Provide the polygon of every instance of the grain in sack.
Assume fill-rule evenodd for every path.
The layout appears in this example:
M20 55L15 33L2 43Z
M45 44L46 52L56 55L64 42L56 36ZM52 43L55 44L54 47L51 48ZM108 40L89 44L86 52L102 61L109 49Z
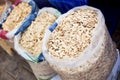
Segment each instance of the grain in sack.
M33 14L33 13L37 11L37 7L34 1L30 0L26 1L22 0L16 0L16 3L11 6L10 7L6 12L4 15L3 19L0 21L1 26L2 24L2 29L0 29L0 34L1 36L0 37L4 39L8 39L9 40L13 38L17 30L23 25L24 25L26 19L31 18L29 16ZM34 16L33 19L35 18Z
M51 67L59 74L62 80L106 80L108 77L116 61L117 57L117 53L116 48L113 44L112 40L107 30L105 23L104 17L99 9L94 8L89 6L79 6L81 7L76 7L72 9L66 13L62 15L57 19L55 23L58 26L51 26L46 32L43 40L43 44L42 48L43 54L45 58L48 62Z
M32 20L32 23L25 31L21 32L17 35L16 35L14 40L15 44L15 48L19 54L27 60L28 60L28 61L31 66L31 69L32 67L34 73L39 80L39 78L42 79L47 79L55 75L55 74L54 70L51 69L47 62L44 58L42 54L42 42L44 35L46 29L51 26L60 15L60 12L57 10L53 8L49 7L45 7L45 8L40 9L37 16L33 22Z

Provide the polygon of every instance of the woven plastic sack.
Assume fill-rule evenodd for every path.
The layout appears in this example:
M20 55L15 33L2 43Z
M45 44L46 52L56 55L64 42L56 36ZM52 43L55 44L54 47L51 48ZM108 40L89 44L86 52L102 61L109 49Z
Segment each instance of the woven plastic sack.
M115 63L113 68L108 78L106 79L109 80L115 80L119 79L120 66L119 68L120 64L118 63L120 63L120 59L119 50L116 51L118 52L117 61ZM49 80L61 80L60 76L58 75L56 75L54 76Z
M0 22L1 28L2 26L2 25L6 20L9 15L14 8L16 6L20 3L23 2L27 2L30 6L31 4L32 8L31 13L27 16L26 16L22 22L22 24L20 24L19 28L14 29L11 31L7 32L2 29L0 29L0 38L6 39L9 40L13 38L17 30L22 26L29 26L32 20L34 20L34 19L37 15L38 9L34 1L32 0L16 0L16 2L11 6L10 7L3 16L2 20Z
M30 65L33 72L38 80L48 80L53 77L56 73L53 69L49 66L47 61L43 61L38 63L35 63L28 61L29 65Z
M26 60L32 61L32 62L38 62L41 61L41 58L40 58L42 54L41 54L41 51L40 54L34 56L23 48L21 47L21 45L19 44L19 40L20 40L21 34L23 32L27 29L27 27L21 27L23 30L17 34L17 35L15 36L14 41L15 42L15 49L18 51L18 53L26 59ZM56 17L59 17L60 16L60 12L53 8L43 8L39 10L38 15L40 15L42 13L46 11L56 16ZM41 54L41 55L40 54Z
M45 58L53 69L59 74L62 80L106 80L110 73L117 58L117 53L116 48L113 44L112 40L106 28L104 17L99 9L94 8L89 6L82 6L80 7L76 7L72 9L66 13L60 16L56 21L55 25L51 26L46 32L43 41L43 47L42 45L43 54ZM47 48L47 44L49 39L52 34L52 32L62 20L63 18L67 16L71 13L79 9L86 9L89 8L97 12L98 16L98 22L93 31L92 32L91 42L85 50L77 57L73 59L72 60L68 58L64 59L55 58L54 56L50 55Z
M35 75L38 79L48 79L55 75L55 73L50 67L44 58L42 54L42 52L38 52L40 53L36 55L33 55L22 47L19 43L19 41L21 37L21 35L23 31L19 33L15 36L14 41L15 43L14 44L15 48L19 55L20 55L27 60L28 60L29 64L30 64L33 71ZM47 8L44 8L40 9L37 16L41 15L41 13L46 12L46 11L56 16L57 17L61 16L60 15L60 12L57 10L53 8L45 7ZM24 32L26 29L28 28L24 28Z

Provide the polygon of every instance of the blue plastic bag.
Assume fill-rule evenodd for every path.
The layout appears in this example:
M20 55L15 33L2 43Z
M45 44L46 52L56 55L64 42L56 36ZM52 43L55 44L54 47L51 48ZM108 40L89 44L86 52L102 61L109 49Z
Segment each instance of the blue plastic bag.
M86 5L87 5L87 0L47 0L60 11L63 13L64 13L73 8L77 6Z
M53 7L52 4L50 4L48 0L34 0L37 5L39 8L48 7Z

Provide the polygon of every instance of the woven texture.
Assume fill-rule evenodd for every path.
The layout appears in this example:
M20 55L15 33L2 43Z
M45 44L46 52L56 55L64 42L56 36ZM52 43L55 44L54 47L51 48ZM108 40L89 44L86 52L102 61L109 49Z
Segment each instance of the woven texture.
M37 79L48 79L54 76L55 74L54 70L52 69L51 68L46 61L45 61L38 63L28 62L30 65Z

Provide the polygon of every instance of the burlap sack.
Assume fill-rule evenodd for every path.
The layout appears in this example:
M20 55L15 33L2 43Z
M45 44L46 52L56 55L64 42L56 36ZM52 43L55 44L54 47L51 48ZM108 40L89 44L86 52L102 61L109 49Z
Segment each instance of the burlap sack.
M97 9L89 6L80 6L82 7L78 7L74 8L65 14L59 17L57 21L56 22L59 26L59 22L63 21L62 19L67 16L69 16L70 13L75 11L79 9L84 9L88 8L92 9L96 11L98 15L98 24L97 24L92 32L91 42L87 48L77 57L71 60L69 59L58 59L51 55L49 51L48 53L47 41L48 42L51 35L52 35L52 31L51 30L47 30L44 37L43 45L42 50L43 50L43 54L46 59L50 65L60 76L62 80L107 80L108 77L110 73L117 58L117 54L115 46L114 46L111 38L106 28L105 21L103 16L100 10ZM51 29L50 27L49 29ZM55 29L55 26L54 27Z

